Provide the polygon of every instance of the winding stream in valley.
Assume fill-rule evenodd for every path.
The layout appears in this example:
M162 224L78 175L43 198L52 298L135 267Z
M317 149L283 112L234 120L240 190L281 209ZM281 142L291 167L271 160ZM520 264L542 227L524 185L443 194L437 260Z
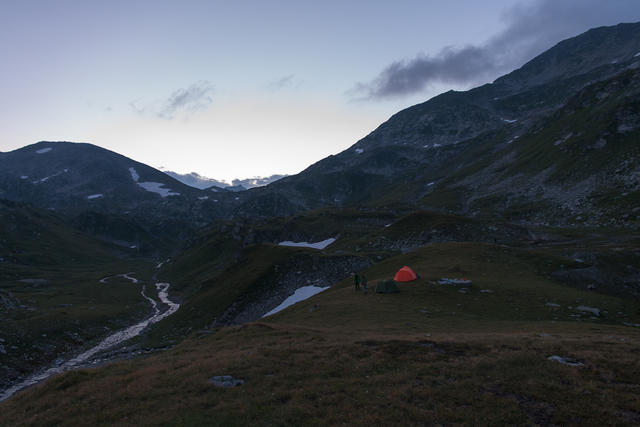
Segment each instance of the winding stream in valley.
M174 313L179 309L180 305L169 300L168 295L169 283L160 282L155 284L157 295L161 302L168 307L165 311L161 312L158 306L158 302L154 299L146 295L144 285L142 286L141 295L152 305L153 313L151 316L140 322L125 329L116 332L108 336L97 345L78 355L62 363L56 365L34 374L9 388L0 392L0 401L6 400L18 391L38 383L53 375L84 366L89 359L96 354L102 351L113 347L138 335L147 327L169 316ZM130 275L134 273L127 273L118 276L128 279L135 284L140 282ZM99 281L104 284L108 278L105 278Z

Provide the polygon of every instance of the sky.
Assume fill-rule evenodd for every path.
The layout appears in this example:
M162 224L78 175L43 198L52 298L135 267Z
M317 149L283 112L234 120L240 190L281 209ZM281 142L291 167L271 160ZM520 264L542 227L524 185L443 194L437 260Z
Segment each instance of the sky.
M271 0L180 0L0 0L0 152L10 151L41 140L90 142L150 165L183 173L192 172L220 180L296 173L327 156L344 151L398 111L451 89L464 90L493 80L522 65L557 42L598 26L640 21L640 0L399 0L394 2L371 0Z

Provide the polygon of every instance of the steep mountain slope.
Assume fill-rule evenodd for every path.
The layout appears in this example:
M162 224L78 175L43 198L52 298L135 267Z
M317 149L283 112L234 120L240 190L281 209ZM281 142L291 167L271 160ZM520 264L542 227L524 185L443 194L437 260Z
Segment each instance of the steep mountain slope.
M624 180L633 193L637 187L636 172L626 167L615 178L610 172L620 168L614 163L626 155L632 163L637 153L632 142L638 128L633 116L637 70L640 65L640 24L621 24L616 26L598 28L560 43L515 71L488 84L466 92L449 92L397 113L370 134L343 152L320 161L298 175L285 178L263 189L254 190L238 211L248 215L258 212L268 215L282 214L324 206L377 205L392 202L407 202L421 207L469 214L477 211L499 213L509 209L521 211L516 219L564 224L569 220L562 212L562 190L578 185L582 187L580 198L595 197L603 187L616 187L610 180ZM531 156L525 152L545 149L550 155L536 157L537 170L572 171L563 178L556 172L552 195L533 191L546 177L530 175L516 182L494 185L498 177L491 172L498 168L516 170L524 163L531 165ZM609 162L571 162L568 151L556 157L540 138L545 135L555 141L574 138L578 135L585 147L603 145L599 140L626 138L627 142L603 147L586 155L591 158L609 158ZM571 129L560 135L559 122L577 119L568 117L571 103L584 102L580 115L591 119L576 120ZM544 216L533 217L521 208L541 201L549 206ZM630 218L617 217L618 207L602 210L605 215L614 214L619 222ZM594 174L599 177L588 182L576 178ZM600 92L598 81L609 87L610 93ZM584 152L573 152L574 159L583 156ZM593 133L596 122L602 134ZM589 207L573 211L578 216ZM607 154L611 149L618 153L612 157ZM618 128L624 115L627 123ZM597 102L605 96L607 103Z
M171 246L171 242L190 235L196 229L210 223L215 218L229 216L237 197L228 192L213 189L208 191L192 188L155 169L126 157L90 144L62 142L41 142L0 155L0 197L17 201L30 203L41 208L54 210L80 228L124 246L147 247L157 245L165 238L165 246Z

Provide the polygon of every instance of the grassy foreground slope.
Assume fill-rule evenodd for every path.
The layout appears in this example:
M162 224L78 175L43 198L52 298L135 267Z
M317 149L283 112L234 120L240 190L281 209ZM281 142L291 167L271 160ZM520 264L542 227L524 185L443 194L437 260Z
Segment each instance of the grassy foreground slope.
M422 276L418 281L400 285L400 294L355 293L349 280L267 319L239 326L197 332L172 350L142 359L115 363L101 368L65 373L0 403L0 424L238 425L339 424L415 425L427 423L637 425L640 421L640 367L636 361L640 348L640 329L629 325L640 323L639 301L565 286L549 277L566 260L545 249L529 250L482 243L440 243L383 260L366 271L370 284L391 276L400 265L409 264ZM434 283L437 278L464 276L475 281L469 291ZM218 388L209 381L215 375L232 375L247 382L235 388ZM575 368L547 359L553 355L572 358L583 364ZM595 317L583 307L600 308L601 316Z

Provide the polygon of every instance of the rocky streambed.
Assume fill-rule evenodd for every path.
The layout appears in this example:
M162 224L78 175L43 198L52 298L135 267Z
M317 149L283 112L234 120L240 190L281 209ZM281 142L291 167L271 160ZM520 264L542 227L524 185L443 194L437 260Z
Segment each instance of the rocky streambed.
M36 384L54 375L74 369L93 365L99 362L92 358L99 353L112 348L138 335L147 327L169 316L177 311L180 305L171 301L168 296L169 283L160 282L155 284L157 295L160 303L146 294L146 287L142 285L141 294L151 305L153 312L149 317L133 325L109 335L96 345L68 360L56 362L53 366L48 367L16 383L4 390L0 391L0 401L7 399L20 390ZM138 280L131 276L132 272L121 276L137 284Z

